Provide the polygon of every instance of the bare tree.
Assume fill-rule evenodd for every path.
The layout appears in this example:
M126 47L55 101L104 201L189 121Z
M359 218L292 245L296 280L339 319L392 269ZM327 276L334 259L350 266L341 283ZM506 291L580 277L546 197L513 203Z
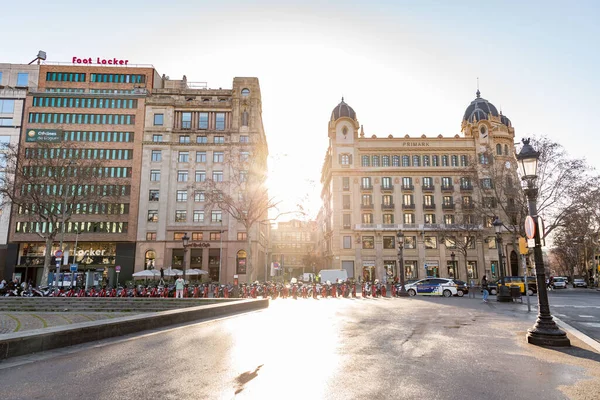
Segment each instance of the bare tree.
M90 214L102 210L109 214L114 205L109 202L122 195L115 185L107 185L109 177L105 177L105 172L98 160L77 157L78 152L67 143L54 143L40 142L32 146L19 150L18 146L9 145L4 147L6 171L0 178L0 194L3 204L10 204L16 221L17 233L37 234L45 243L45 252L42 285L48 285L48 276L52 254L52 246L57 237L70 222L75 214ZM101 231L105 223L97 223L92 229Z

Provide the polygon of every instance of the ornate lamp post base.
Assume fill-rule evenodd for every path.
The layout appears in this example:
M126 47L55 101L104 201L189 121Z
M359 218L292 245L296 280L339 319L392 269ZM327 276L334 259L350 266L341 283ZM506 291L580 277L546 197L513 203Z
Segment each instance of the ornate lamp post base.
M496 300L499 302L512 302L512 297L511 297L509 288L505 285L503 285L498 287L498 292Z
M553 316L546 316L538 315L538 318L533 328L528 330L526 335L528 343L536 345L559 347L566 347L570 346L570 341L565 332L558 328L552 317Z

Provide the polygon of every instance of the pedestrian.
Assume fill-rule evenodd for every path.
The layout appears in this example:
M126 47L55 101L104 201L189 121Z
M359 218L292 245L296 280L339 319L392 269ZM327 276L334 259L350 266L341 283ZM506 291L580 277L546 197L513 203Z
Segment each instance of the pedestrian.
M176 276L176 280L175 284L176 288L176 298L183 298L184 280L177 275Z
M481 283L483 294L483 302L486 303L488 302L489 291L487 290L489 289L487 277L488 276L484 275L481 281Z

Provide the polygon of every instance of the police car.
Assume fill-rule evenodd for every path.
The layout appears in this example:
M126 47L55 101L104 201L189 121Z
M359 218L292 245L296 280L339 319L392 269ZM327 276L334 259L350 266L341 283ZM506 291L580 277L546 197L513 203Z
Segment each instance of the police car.
M438 278L427 278L405 285L406 290L410 296L423 295L435 295L449 297L460 294L457 285L452 279Z

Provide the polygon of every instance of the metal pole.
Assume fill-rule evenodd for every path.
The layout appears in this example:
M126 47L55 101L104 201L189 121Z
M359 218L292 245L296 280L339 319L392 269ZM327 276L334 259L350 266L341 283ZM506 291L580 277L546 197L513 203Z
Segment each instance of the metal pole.
M497 227L496 237L498 252L498 261L500 269L500 284L498 287L498 291L496 300L499 302L512 302L512 298L509 290L506 285L505 278L505 265L503 262L502 239L500 230L502 224L496 216L496 218L493 223L496 229Z
M397 235L398 241L398 254L400 274L400 283L401 287L398 293L398 297L407 297L408 293L405 287L405 274L403 262L403 246L404 242L403 239L403 235L401 231L398 231Z
M535 233L534 238L535 245L534 250L538 298L538 314L536 322L533 328L529 329L526 336L528 343L539 345L554 346L570 346L570 341L567 337L565 332L559 329L554 320L550 312L547 290L545 283L545 272L540 237L536 202L538 191L534 186L532 179L527 180L527 188L525 192L528 200L529 214L534 220Z
M522 264L524 276L525 294L527 298L527 299L528 312L532 312L531 311L530 297L528 293L529 288L528 287L528 280L526 263L526 259L525 255L521 255L522 260Z

